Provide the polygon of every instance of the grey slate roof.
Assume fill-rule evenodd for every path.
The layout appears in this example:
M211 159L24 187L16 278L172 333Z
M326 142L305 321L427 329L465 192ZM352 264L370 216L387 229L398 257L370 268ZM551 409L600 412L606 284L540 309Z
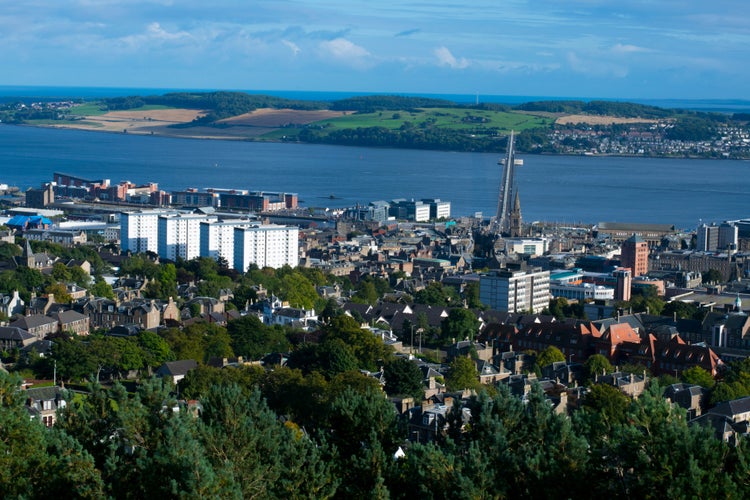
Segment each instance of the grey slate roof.
M13 326L28 330L42 326L47 325L51 323L57 324L57 320L40 314L34 314L36 315L27 316L20 318L9 325L9 326Z
M710 413L720 415L724 415L732 419L735 415L750 412L750 396L741 398L724 402L717 405L717 406L710 410Z
M187 360L182 360L166 362L156 371L157 375L163 376L167 375L172 376L186 375L190 370L195 369L198 365L197 361L189 359Z
M23 342L30 339L36 338L34 335L30 334L25 330L19 327L13 326L9 326L7 327L0 327L0 340L11 340L16 341Z

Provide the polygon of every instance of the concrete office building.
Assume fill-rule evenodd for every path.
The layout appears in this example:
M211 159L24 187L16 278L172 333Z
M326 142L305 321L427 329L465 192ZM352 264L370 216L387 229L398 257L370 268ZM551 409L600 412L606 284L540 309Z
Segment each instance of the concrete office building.
M739 233L739 228L735 225L728 222L724 222L719 226L718 235L718 243L717 250L720 251L736 250L738 245Z
M561 297L570 300L576 300L580 302L588 300L613 300L616 291L613 288L589 283L574 284L560 283L550 283L550 292L551 296L556 298Z
M397 199L390 203L389 215L401 220L407 220L417 222L426 222L430 220L430 205L420 201Z
M492 309L516 313L530 312L539 313L549 305L550 295L550 271L543 271L539 268L521 269L514 269L508 268L480 275L480 301Z
M256 224L246 228L238 227L234 228L234 268L241 272L246 272L250 264L254 264L261 268L265 267L280 268L286 265L296 267L299 262L299 251L298 247L299 229L295 227L276 225L260 225Z
M696 250L705 252L708 251L714 251L718 248L719 228L715 224L709 225L703 224L697 228Z
M430 219L436 220L439 219L446 219L450 218L451 210L451 203L448 201L443 201L439 199L422 199L421 201L426 204L430 206Z

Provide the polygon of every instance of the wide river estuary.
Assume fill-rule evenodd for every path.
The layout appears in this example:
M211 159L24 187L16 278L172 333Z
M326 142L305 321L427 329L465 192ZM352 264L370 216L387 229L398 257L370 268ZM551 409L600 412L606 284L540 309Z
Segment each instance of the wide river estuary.
M438 198L452 202L452 215L495 214L501 171L496 161L505 154L463 153L335 146L184 139L0 125L0 182L25 189L51 180L55 170L92 179L129 180L137 184L156 182L165 191L210 187L296 192L304 206L339 207L398 198ZM750 217L750 161L518 155L525 163L516 170L524 221L544 220L565 224L607 221L674 224L681 228L695 228L700 221L713 222Z

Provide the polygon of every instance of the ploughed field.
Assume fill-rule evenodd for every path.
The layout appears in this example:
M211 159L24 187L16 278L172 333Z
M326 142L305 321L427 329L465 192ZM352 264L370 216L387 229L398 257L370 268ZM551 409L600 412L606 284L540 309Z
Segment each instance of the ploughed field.
M249 140L280 140L295 136L302 128L312 128L323 134L340 130L379 127L391 130L411 128L452 130L459 134L488 137L505 135L511 130L518 132L533 128L548 127L554 122L561 125L580 123L607 125L618 123L651 122L655 120L574 114L559 114L539 112L503 111L463 108L421 108L393 111L377 111L368 113L347 111L262 108L251 112L219 120L209 125L190 124L195 120L207 114L206 110L182 109L151 105L125 111L102 111L96 105L84 104L72 110L66 119L30 121L33 125L111 132L191 138Z

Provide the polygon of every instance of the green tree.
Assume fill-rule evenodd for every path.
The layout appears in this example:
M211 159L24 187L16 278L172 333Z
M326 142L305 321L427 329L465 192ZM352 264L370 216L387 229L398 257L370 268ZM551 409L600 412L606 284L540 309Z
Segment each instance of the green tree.
M467 357L456 357L451 363L446 378L446 385L450 391L458 391L466 389L470 389L475 390L479 388L480 384L478 378L478 372L474 361Z
M715 381L710 373L701 367L696 365L682 371L680 378L683 382L700 386L707 389L711 389L715 385Z
M250 359L259 359L265 355L272 352L288 352L290 345L282 329L265 326L256 316L252 315L247 315L227 323L227 332L231 338L233 351L237 355L241 355Z
M388 493L384 488L384 482L393 461L393 455L397 448L400 438L396 424L396 412L392 404L378 391L363 394L347 389L330 403L328 423L330 431L330 441L336 451L336 471L342 482L338 490L343 498L381 498Z
M65 263L59 262L54 264L51 275L56 281L61 282L68 282L72 280L71 272Z
M422 373L418 366L410 360L403 358L396 358L384 365L385 389L388 394L393 396L400 395L405 395L413 397L416 402L420 402L424 397L424 385L422 379Z
M374 283L368 281L364 281L360 286L357 291L352 297L352 302L364 304L368 304L372 305L376 304L380 297L375 287Z
M52 498L69 496L74 491L77 498L101 498L104 493L101 475L95 467L93 457L83 449L77 441L58 429L46 429L38 419L30 419L28 411L24 406L25 396L21 390L19 377L0 371L0 489L5 498Z
M143 351L144 362L147 367L155 368L161 366L164 362L174 360L175 356L166 340L157 334L147 330L143 330L138 335L138 343Z
M595 473L619 479L615 481L599 481L593 485L592 493L597 496L602 495L637 498L652 498L656 490L661 495L672 498L713 498L743 496L735 488L739 485L733 482L730 464L726 460L727 452L726 443L712 437L710 430L696 426L688 426L684 410L671 404L662 397L658 385L654 384L632 403L624 417L623 424L615 427L611 435L596 452L591 462L597 469Z
M470 401L471 419L465 432L458 434L460 484L465 485L469 495L482 497L482 492L491 491L496 498L535 498L586 497L591 485L579 480L582 475L588 477L589 452L586 441L574 431L569 418L554 412L539 384L534 384L523 402L511 394L506 385L501 385L496 396L491 398L482 392Z
M282 291L281 295L292 307L308 309L313 309L318 298L318 295L314 285L302 273L295 270L284 276L281 281Z
M96 297L106 298L110 299L114 299L114 292L110 284L102 279L97 279L94 284L90 289L91 294L92 294Z
M166 300L170 297L177 297L177 273L175 265L170 263L159 265L155 278L149 282L144 291L144 295L150 298L154 298L162 300Z
M9 261L18 256L22 255L23 251L21 247L13 243L4 242L0 242L0 261Z
M453 304L458 304L460 301L456 292L452 287L445 287L439 282L430 282L424 289L420 290L415 294L414 299L415 303L443 307Z
M467 309L456 308L450 310L447 317L442 320L442 337L445 339L455 339L459 341L465 339L473 341L474 337L478 333L480 324L475 313Z
M145 254L139 253L124 259L120 266L119 276L136 276L151 279L156 278L160 272L160 266L153 261Z
M325 339L340 339L351 349L358 361L358 367L372 371L378 370L384 363L389 361L393 355L393 348L387 345L378 337L367 330L362 329L354 319L346 315L341 315L331 320L324 328Z
M199 399L207 395L213 386L224 386L235 385L241 388L244 394L249 397L251 392L260 384L265 372L262 367L256 365L246 366L239 366L234 369L228 369L218 368L206 365L200 365L193 370L189 371L184 379L180 383L181 395L188 399Z
M138 389L134 397L129 397L122 386L116 385L108 391L96 385L91 386L89 396L67 406L60 419L61 428L78 439L86 450L90 452L103 475L107 489L106 493L114 497L143 498L158 496L175 497L220 497L235 489L235 485L228 482L223 470L215 471L207 459L206 451L197 437L196 420L193 414L179 409L177 402L170 396L171 386L158 379L148 379Z
M81 287L88 287L91 281L90 275L79 266L75 265L77 266L72 266L69 270L71 279L74 283Z
M597 376L601 376L605 373L613 373L613 368L610 362L604 355L598 354L594 354L585 361L583 365L585 378L590 381L594 381Z
M673 300L666 303L660 314L667 316L675 316L682 319L702 319L701 309L696 304L684 302L677 300Z
M320 372L329 380L339 373L358 369L358 361L352 350L343 340L336 338L331 338L320 344L304 344L290 354L287 364L290 368L297 368L308 374L315 371Z
M80 339L73 337L61 336L53 339L52 351L50 360L45 363L47 373L51 373L53 364L56 366L57 374L62 380L69 381L77 381L86 379L92 377L96 377L99 370L99 363L95 356L87 346Z
M484 307L479 298L479 282L472 282L465 285L463 294L466 301L467 308L475 309L480 309Z
M548 366L556 362L566 361L564 354L557 347L553 346L549 346L538 354L536 360L536 364L541 368Z
M63 283L55 283L48 285L45 289L45 293L54 295L55 302L62 304L68 304L72 301L70 294L68 293L66 285Z
M617 388L607 384L593 384L584 398L583 403L584 407L591 409L598 413L604 420L609 430L614 424L623 422L628 408L631 402L630 398L624 394Z
M294 429L283 426L265 404L257 390L250 393L248 398L237 385L213 386L201 401L203 409L200 430L201 439L211 461L217 469L228 467L228 474L232 482L241 488L241 496L245 498L280 498L297 497L320 498L332 495L337 487L327 464L323 463L320 451L309 439L295 435Z
M635 290L630 301L630 305L634 312L647 312L654 315L660 315L666 303L657 295L657 291L654 285Z
M702 273L702 283L707 284L713 284L720 283L724 281L721 272L716 269L711 268L706 271Z

